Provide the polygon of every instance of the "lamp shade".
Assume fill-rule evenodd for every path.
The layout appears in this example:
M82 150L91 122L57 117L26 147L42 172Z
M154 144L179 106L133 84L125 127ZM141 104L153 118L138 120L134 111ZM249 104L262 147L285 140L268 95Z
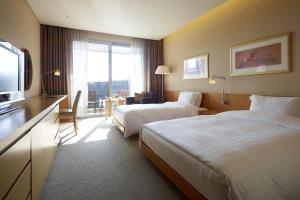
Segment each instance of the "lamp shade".
M214 75L209 79L209 84L214 85L216 84L216 78L221 79L225 80L224 81L228 78L224 76Z
M216 80L214 78L210 78L212 79L209 79L209 84L214 85L216 84Z
M155 74L170 74L170 71L168 66L165 66L161 65L163 66L158 66L155 72Z
M55 70L57 71L54 71L54 75L56 76L60 76L61 75L59 70Z

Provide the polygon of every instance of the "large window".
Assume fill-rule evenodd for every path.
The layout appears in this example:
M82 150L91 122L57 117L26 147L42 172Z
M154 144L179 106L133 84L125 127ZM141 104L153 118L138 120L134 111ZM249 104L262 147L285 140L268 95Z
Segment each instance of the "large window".
M89 43L88 50L87 70L88 88L88 106L90 112L97 112L103 110L103 100L108 97L127 97L130 93L130 82L131 78L134 74L131 67L132 63L131 49L129 45L108 44L102 43Z
M99 44L89 43L88 51L87 68L88 91L88 96L89 106L92 107L98 107L99 101L99 100L109 96L109 56L108 45L103 44ZM91 102L95 102L94 106L94 103Z
M122 46L112 46L112 96L125 97L129 95L130 93L130 80L132 75L135 75L132 73L131 64L130 47Z

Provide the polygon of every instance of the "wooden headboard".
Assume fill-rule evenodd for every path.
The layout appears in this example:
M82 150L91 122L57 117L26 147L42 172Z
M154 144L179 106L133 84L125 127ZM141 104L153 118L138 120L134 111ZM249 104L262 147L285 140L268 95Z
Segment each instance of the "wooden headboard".
M221 99L221 94L217 93L202 93L202 98L201 107L207 108L209 110L221 111L240 110L245 110L249 109L250 105L249 95L243 94L226 94L225 97L225 104L222 104ZM180 91L165 91L165 100L168 101L177 101L178 97Z

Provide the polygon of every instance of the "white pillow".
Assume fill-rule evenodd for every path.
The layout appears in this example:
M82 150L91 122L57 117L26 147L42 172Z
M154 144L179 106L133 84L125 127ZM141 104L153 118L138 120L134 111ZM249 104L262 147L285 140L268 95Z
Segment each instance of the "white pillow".
M195 106L200 107L202 99L202 93L200 92L195 92L196 97L197 99L195 103Z
M199 107L201 102L202 96L200 92L196 92L184 91L185 92L180 92L178 99L178 102L182 104L191 104L196 106Z
M250 111L270 111L276 114L285 114L290 115L296 117L300 117L300 97L275 97L267 96L251 95L250 100L251 100Z
M195 102L195 100L193 92L189 92L183 91L185 92L180 92L178 99L178 102L182 104L194 104Z

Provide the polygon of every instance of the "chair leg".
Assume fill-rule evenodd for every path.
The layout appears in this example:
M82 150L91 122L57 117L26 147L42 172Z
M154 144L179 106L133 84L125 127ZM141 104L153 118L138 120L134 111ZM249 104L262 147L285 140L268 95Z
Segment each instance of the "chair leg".
M73 120L74 130L76 135L77 135L78 125L77 124L77 120Z
M77 129L75 128L74 127L75 135L77 135Z

